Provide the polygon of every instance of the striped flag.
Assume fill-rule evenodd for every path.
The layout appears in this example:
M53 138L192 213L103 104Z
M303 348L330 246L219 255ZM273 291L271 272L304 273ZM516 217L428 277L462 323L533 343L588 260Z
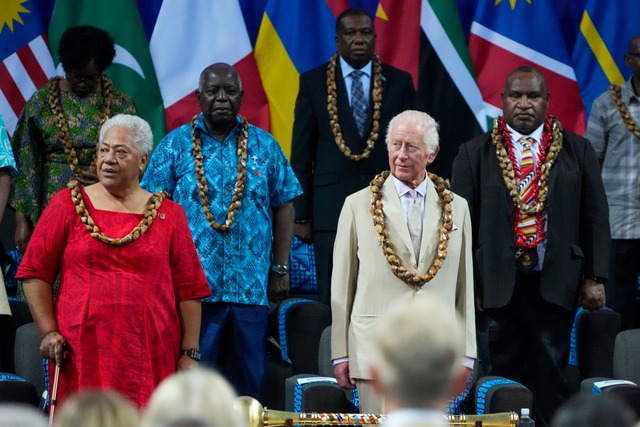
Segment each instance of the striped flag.
M139 115L149 123L156 143L164 136L166 130L163 105L156 75L149 51L149 47L135 3L129 0L93 0L89 2L81 2L74 0L56 0L48 32L54 59L59 64L57 49L61 36L68 27L78 25L92 25L107 31L114 40L116 53L113 64L105 71L113 81L114 85L128 94L133 98Z
M422 31L420 47L419 81L417 91L417 105L436 119L440 126L440 151L430 170L444 177L450 176L452 161L458 153L460 144L484 132L487 128L487 119L482 96L479 89L456 4L450 0L421 0L420 24Z
M479 0L469 38L469 49L478 79L478 83L485 102L485 107L489 115L496 116L501 115L501 97L504 81L509 72L521 65L531 65L540 70L545 77L551 94L550 113L558 116L564 127L582 135L585 129L585 119L584 110L575 74L571 64L570 54L565 44L561 24L551 1L510 0Z
M187 2L172 0L166 0L161 3L150 42L150 49L160 85L168 131L190 121L191 117L200 112L194 93L197 88L200 74L207 66L217 62L223 62L233 65L238 71L245 92L240 114L246 116L249 122L264 129L269 129L269 111L253 54L251 45L238 0L195 0Z
M573 53L573 63L576 75L579 83L583 101L588 116L592 103L610 84L620 85L631 76L631 70L624 65L624 55L627 51L627 47L631 38L640 33L640 27L635 19L629 19L629 17L640 17L640 0L587 0L580 22L580 29Z
M327 61L336 50L334 39L335 31L335 19L330 5L336 1L314 0L291 0L286 2L279 0L269 0L263 15L255 47L255 55L263 85L268 98L271 121L271 132L279 142L285 153L290 154L295 103L299 87L299 75Z
M24 1L12 1L4 0L0 10L0 113L4 119L8 133L12 135L23 107L32 94L46 83L48 79L56 74L45 33L46 23L49 11L34 0Z

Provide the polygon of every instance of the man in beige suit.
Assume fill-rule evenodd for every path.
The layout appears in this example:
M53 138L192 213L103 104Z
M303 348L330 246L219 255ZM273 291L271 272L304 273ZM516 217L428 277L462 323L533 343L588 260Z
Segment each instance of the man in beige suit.
M332 314L332 355L335 376L340 386L347 389L358 388L362 413L385 413L384 399L374 393L371 383L371 339L376 328L383 323L390 304L437 297L452 310L456 310L465 321L465 365L471 369L476 353L476 346L471 247L471 223L466 201L447 190L443 179L426 173L426 167L434 161L439 149L437 124L426 112L406 111L393 118L389 124L386 141L391 172L383 172L373 179L370 187L353 194L346 199L340 215L334 252L331 298Z

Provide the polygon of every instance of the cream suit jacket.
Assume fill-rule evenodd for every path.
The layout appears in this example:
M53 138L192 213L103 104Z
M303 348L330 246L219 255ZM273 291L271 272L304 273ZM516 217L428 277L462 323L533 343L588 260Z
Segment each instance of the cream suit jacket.
M377 325L383 321L388 308L393 303L409 302L414 299L438 297L461 315L466 329L466 356L476 358L476 340L471 246L472 242L470 215L466 201L455 195L452 204L454 225L449 242L447 256L440 270L432 280L416 291L394 275L377 241L377 236L369 210L372 193L368 187L346 198L340 215L334 249L331 296L332 318L332 359L349 357L350 377L370 380L369 366L371 362L369 344ZM441 223L442 207L433 183L428 178L420 258L417 267L405 215L393 180L390 175L382 187L382 200L388 234L397 255L407 268L422 275L433 263L439 241L438 227Z

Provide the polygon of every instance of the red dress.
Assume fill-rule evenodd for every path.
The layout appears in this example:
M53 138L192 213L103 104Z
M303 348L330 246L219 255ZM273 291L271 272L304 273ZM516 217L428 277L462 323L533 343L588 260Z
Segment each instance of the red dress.
M71 348L71 355L64 363L60 373L57 398L58 405L75 390L90 388L112 388L124 394L140 407L144 406L160 381L175 371L181 348L181 331L177 307L178 302L210 296L210 292L195 248L183 208L165 198L151 226L138 240L123 246L110 246L90 236L75 209L69 189L65 189L56 194L44 212L36 227L18 271L18 278L38 278L52 285L59 270L61 278L55 310L59 330ZM83 190L83 197L89 213L100 230L109 237L124 237L139 223L144 215L96 210ZM54 363L50 363L50 381L52 385Z

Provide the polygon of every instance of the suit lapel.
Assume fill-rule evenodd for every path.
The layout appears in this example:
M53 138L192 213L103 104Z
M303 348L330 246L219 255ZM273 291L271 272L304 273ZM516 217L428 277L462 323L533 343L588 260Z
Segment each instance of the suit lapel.
M435 258L435 254L439 240L439 227L441 223L442 211L441 202L434 185L431 179L427 178L427 190L425 199L424 214L422 229L422 235L420 255L418 266L418 271L423 275L426 262L429 267Z
M405 249L395 248L396 256L401 256L399 255L409 251L413 260L415 256L404 212L395 185L391 176L389 176L383 185L382 200L384 212L386 218L385 220L390 240L396 245L400 244L404 245ZM405 266L410 267L412 263L407 261L406 259L402 259Z

